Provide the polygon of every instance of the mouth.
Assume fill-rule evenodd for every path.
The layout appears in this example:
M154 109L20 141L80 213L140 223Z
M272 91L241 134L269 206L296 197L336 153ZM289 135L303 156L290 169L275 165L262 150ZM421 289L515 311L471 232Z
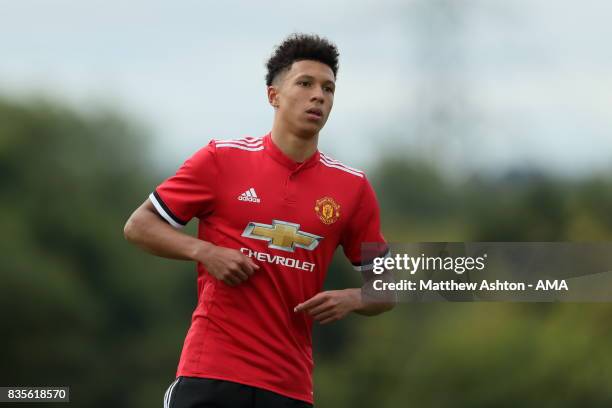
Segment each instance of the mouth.
M310 118L318 120L322 118L323 114L322 110L317 108L311 108L306 111L306 112L309 117Z

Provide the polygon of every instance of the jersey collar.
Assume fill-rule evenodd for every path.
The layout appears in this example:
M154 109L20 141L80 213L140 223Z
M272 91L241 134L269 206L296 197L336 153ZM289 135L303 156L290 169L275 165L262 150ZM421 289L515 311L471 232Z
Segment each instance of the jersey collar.
M274 143L271 137L271 132L264 136L263 141L264 146L267 153L276 161L285 167L292 171L296 171L307 168L311 167L319 162L320 154L318 150L306 160L300 163L285 155Z

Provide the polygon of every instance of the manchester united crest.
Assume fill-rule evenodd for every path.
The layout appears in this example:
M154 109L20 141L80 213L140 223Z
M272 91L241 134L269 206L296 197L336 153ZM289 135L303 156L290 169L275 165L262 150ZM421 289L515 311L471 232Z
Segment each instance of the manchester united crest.
M317 200L315 206L315 211L319 218L324 224L328 225L332 224L338 220L340 216L340 205L335 202L331 197L324 197Z

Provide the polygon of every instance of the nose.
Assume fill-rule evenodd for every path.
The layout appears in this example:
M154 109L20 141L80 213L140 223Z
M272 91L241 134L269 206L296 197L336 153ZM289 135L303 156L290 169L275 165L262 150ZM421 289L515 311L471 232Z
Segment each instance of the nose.
M312 95L311 96L311 102L318 102L322 104L324 103L324 97L322 89L315 87Z

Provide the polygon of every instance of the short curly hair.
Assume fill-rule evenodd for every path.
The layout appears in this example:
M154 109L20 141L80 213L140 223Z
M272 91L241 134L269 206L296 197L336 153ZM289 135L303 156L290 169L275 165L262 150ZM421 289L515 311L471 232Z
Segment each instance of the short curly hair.
M291 67L294 62L305 60L312 60L320 62L329 66L336 78L338 67L338 61L339 53L335 44L326 39L314 34L305 34L295 33L286 38L276 49L266 64L267 71L266 80L267 87L271 85L279 73Z

